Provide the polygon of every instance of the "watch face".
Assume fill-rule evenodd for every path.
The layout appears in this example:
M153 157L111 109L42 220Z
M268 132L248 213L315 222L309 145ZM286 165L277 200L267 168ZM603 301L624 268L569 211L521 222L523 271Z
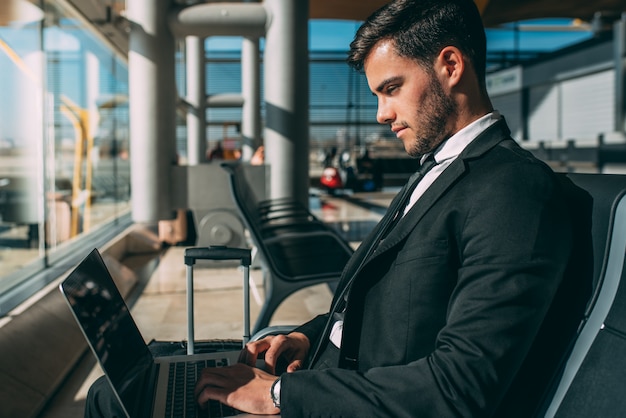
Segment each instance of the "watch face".
M280 408L280 393L281 381L280 377L272 384L270 392L271 398L275 407Z

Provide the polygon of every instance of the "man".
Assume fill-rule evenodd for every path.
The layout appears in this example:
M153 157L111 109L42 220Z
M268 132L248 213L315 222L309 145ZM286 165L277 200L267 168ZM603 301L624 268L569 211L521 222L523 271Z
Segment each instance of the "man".
M352 43L348 61L354 68L364 70L372 93L378 98L377 122L389 125L409 155L422 160L424 167L433 156L435 164L421 179L405 203L391 202L394 208L362 243L346 267L329 313L318 317L290 333L249 343L242 353L242 363L226 368L205 370L195 386L199 404L213 398L250 413L280 413L284 417L314 416L361 417L525 417L532 416L582 316L589 288L575 281L572 272L588 273L588 259L578 256L565 189L547 166L519 147L511 138L504 119L493 109L485 87L486 38L479 14L472 0L397 0L377 11L362 25ZM263 352L268 371L251 367ZM279 361L286 361L286 370L278 372Z
M590 287L554 298L563 280L562 294L574 283L563 281L568 261L588 270L588 260L573 260L572 223L564 194L551 170L513 142L505 122L493 109L487 94L485 79L486 40L479 14L472 0L397 0L381 8L362 25L352 43L348 61L355 69L364 69L370 89L378 99L377 121L389 125L410 156L423 159L431 153L437 164L418 183L406 208L383 240L376 229L360 246L344 271L330 314L314 319L287 336L271 337L248 344L244 356L249 365L264 351L270 374L241 365L225 370L205 371L196 387L200 404L213 397L247 411L295 416L479 417L532 415L581 316ZM289 363L286 372L274 377L275 366L281 357Z

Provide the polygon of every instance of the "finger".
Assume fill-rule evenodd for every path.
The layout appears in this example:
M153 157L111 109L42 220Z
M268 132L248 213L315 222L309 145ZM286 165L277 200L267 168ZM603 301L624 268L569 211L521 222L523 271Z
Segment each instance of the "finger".
M254 356L248 351L247 346L240 351L238 359L238 363L241 363L250 365L248 360Z
M246 364L252 367L255 367L260 354L266 351L270 345L270 341L265 339L246 344L244 348L240 353L238 361L242 363Z
M196 396L196 400L198 404L205 408L209 400L216 400L224 404L227 395L227 391L223 389L214 387L209 385L205 385L202 389Z
M209 385L208 383L208 379L205 375L203 371L200 376L196 382L194 390L194 397L197 398L204 389Z
M296 360L292 362L287 366L287 373L290 373L298 370L301 369L303 364L301 360Z
M207 388L212 388L216 389L223 388L228 378L221 373L220 373L222 368L207 368L203 369L199 378L196 382L194 393L197 398L200 392Z
M275 337L273 343L267 350L265 354L265 368L269 373L274 374L276 373L276 368L279 358L286 349L287 349L286 338L283 334Z

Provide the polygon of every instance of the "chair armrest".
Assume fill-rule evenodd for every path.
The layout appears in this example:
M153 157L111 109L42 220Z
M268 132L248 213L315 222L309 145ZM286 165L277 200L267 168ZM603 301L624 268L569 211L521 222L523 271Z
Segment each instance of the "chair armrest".
M256 341L271 335L287 334L293 331L298 325L278 325L276 326L269 326L262 329L255 333L250 339L250 341Z

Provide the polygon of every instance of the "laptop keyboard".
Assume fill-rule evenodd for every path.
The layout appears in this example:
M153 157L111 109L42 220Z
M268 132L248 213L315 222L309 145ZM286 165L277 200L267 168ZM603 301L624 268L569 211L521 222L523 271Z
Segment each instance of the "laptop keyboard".
M195 384L201 373L202 369L209 367L220 367L228 365L228 359L216 360L210 359L201 361L170 363L169 368L169 375L165 415L166 418L208 418L229 416L238 414L240 412L217 401L210 400L206 409L201 408L197 405L194 395Z

